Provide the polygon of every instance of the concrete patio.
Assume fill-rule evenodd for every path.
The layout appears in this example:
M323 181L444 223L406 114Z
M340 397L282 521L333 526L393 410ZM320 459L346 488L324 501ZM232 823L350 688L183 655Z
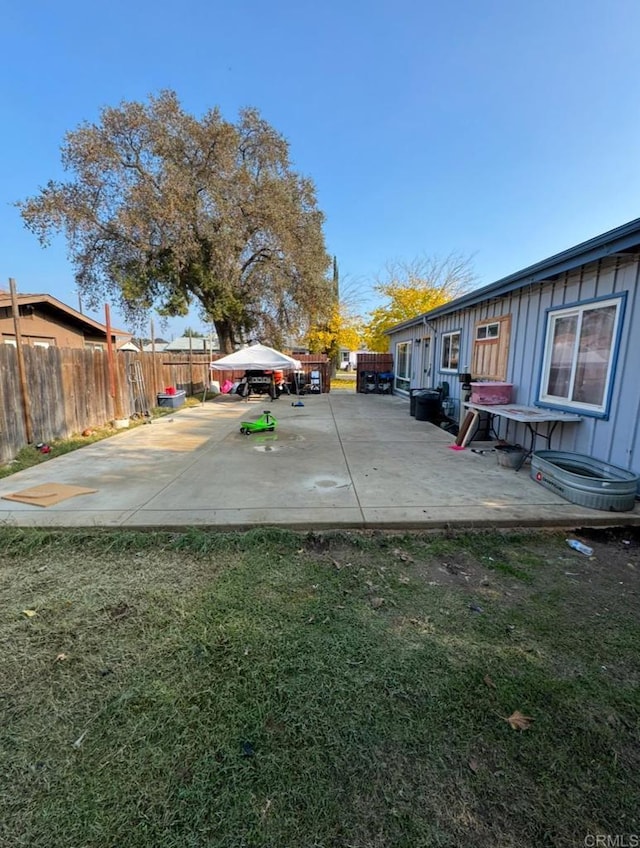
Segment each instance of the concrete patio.
M0 523L12 526L166 528L205 527L224 529L268 525L302 529L345 528L542 527L640 524L640 508L624 513L610 513L574 506L530 479L527 466L519 472L498 466L495 455L451 450L452 436L431 424L417 421L408 414L408 402L394 397L338 392L303 398L304 407L294 408L285 396L270 405L279 422L276 432L247 436L239 434L240 420L256 419L265 407L265 400L243 402L237 398L221 397L198 407L182 409L147 426L141 426L0 480ZM55 483L82 486L98 490L45 508L1 499L5 495L38 485Z

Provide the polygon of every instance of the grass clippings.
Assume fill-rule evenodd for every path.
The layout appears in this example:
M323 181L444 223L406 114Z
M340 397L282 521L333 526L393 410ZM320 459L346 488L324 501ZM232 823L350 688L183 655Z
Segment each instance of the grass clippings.
M376 848L383 846L565 846L583 844L587 834L640 832L637 799L640 792L638 582L640 550L636 539L594 541L594 559L578 558L560 536L481 534L455 537L374 533L301 534L269 529L240 533L64 532L0 530L0 625L3 644L0 745L0 845L142 848L333 846Z

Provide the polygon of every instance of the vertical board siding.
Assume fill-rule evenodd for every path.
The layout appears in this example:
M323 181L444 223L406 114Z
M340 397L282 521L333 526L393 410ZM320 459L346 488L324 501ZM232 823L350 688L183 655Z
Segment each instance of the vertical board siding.
M452 398L460 403L462 391L456 376L440 372L441 340L444 333L462 329L460 371L466 370L472 358L476 322L511 314L511 329L506 380L514 384L514 403L534 405L536 401L546 334L546 309L625 292L627 296L608 420L585 416L579 424L559 426L554 432L553 447L587 454L640 473L640 300L638 293L640 279L640 264L637 257L610 257L545 282L537 282L495 299L435 318L430 322L434 329L433 354L437 381L445 378L449 383ZM511 441L528 444L527 428L502 420L500 433ZM407 330L390 336L390 347L407 338ZM541 440L537 447L545 447Z
M613 293L628 292L618 354L618 365L614 381L609 420L597 428L594 435L593 454L625 467L640 468L640 458L638 451L637 417L640 400L640 382L638 378L638 366L640 366L640 302L638 296L638 265L626 264L616 270ZM601 294L610 294L608 290Z
M636 387L640 385L640 323L640 296L638 292L640 281L640 264L622 268L617 280L617 291L628 291L625 319L620 349L620 361L629 365L625 383L621 383L620 390L619 404L616 410L616 417L625 422L626 426L620 439L624 442L624 450L628 460L628 467L640 469L640 390ZM636 323L631 323L632 314Z

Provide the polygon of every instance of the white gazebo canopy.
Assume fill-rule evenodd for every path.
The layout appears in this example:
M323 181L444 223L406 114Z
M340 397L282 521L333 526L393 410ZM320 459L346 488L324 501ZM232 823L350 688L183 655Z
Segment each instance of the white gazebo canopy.
M249 369L262 370L270 370L281 369L286 370L301 369L300 361L265 345L255 343L210 363L211 370L245 370Z

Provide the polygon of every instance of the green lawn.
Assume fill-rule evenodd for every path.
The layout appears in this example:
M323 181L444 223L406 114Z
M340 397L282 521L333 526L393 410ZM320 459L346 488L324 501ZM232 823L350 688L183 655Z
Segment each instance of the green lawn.
M568 549L563 536L543 534L438 536L373 533L302 534L260 529L245 534L4 531L0 531L0 631L3 649L0 688L0 846L91 848L298 847L381 848L385 846L579 846L588 834L640 834L639 669L638 589L640 546L631 534L595 539L593 560ZM516 710L533 720L527 730L513 729L507 720Z

